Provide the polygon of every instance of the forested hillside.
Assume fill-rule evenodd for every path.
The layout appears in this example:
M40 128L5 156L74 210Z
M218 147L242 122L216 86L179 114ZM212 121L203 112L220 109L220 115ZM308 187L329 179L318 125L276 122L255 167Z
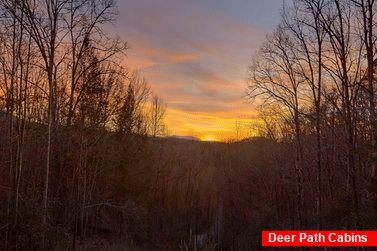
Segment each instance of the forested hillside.
M114 132L60 128L59 138L50 172L49 200L46 211L47 219L43 222L43 176L45 169L46 125L26 124L22 171L15 190L9 178L9 151L17 153L17 145L8 148L6 133L2 133L1 158L2 175L1 196L1 241L11 249L30 250L39 248L44 244L46 249L69 250L86 250L93 247L102 250L127 250L131 248L138 250L198 250L222 248L226 250L249 250L260 249L261 231L267 229L314 229L318 228L316 192L315 142L315 134L303 136L302 148L305 168L303 172L303 203L299 205L297 176L294 167L295 156L294 143L289 139L278 142L261 137L234 143L216 143L131 135L120 137ZM368 196L359 196L362 203L356 213L352 207L352 198L350 194L349 175L343 167L342 146L344 142L342 137L329 138L334 144L334 148L324 152L326 166L322 190L328 195L323 197L322 221L325 229L373 229L376 223L375 189L372 182L359 183L358 190L367 192ZM220 238L208 232L217 220L220 207L222 211ZM200 245L195 243L195 238L207 233L209 238ZM364 157L358 155L360 164L368 163ZM8 128L4 120L1 130L6 132Z

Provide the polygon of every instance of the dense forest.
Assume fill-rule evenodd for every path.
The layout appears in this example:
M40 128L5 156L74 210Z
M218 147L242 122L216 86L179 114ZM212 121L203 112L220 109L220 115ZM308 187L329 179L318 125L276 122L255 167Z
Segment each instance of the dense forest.
M162 100L153 94L146 80L123 65L128 47L127 43L107 32L118 13L114 0L2 0L0 7L0 250L261 250L261 230L272 229L374 229L377 224L377 135L376 90L377 6L375 0L294 0L282 9L280 25L266 39L250 66L247 93L248 100L258 107L258 118L252 129L257 136L239 141L221 142L205 142L166 136L168 131L163 122L166 108Z

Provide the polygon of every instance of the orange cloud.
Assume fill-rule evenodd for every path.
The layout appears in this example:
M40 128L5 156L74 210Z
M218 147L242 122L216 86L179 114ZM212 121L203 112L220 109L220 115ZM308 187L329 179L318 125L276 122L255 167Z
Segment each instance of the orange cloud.
M140 68L147 68L151 66L156 66L159 64L172 64L181 62L198 60L200 56L198 52L185 52L177 51L172 49L160 47L155 47L148 41L146 41L141 38L134 37L130 39L131 48L128 52L127 60L127 64L132 67L137 66Z
M124 63L130 68L133 69L140 69L150 67L156 65L156 63L152 61L145 58L137 57L136 58L133 54L135 53L130 52L132 53L128 53L128 57L126 58Z

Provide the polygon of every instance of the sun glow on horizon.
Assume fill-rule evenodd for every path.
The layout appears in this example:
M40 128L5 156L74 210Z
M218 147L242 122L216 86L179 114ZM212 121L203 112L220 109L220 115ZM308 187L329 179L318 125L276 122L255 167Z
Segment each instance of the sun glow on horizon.
M255 111L251 109L246 109L242 111L245 115L239 117L240 110L218 113L203 112L197 113L191 113L168 107L165 122L169 130L175 135L188 136L192 136L204 141L220 141L238 140L249 137L253 134L251 127L252 124L255 119ZM237 128L237 124L243 125Z

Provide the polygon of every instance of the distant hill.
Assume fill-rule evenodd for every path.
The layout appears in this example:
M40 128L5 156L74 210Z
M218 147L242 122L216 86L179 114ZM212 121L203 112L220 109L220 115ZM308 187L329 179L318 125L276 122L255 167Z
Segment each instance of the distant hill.
M193 136L172 136L171 138L186 140L197 141L201 141L201 140Z

